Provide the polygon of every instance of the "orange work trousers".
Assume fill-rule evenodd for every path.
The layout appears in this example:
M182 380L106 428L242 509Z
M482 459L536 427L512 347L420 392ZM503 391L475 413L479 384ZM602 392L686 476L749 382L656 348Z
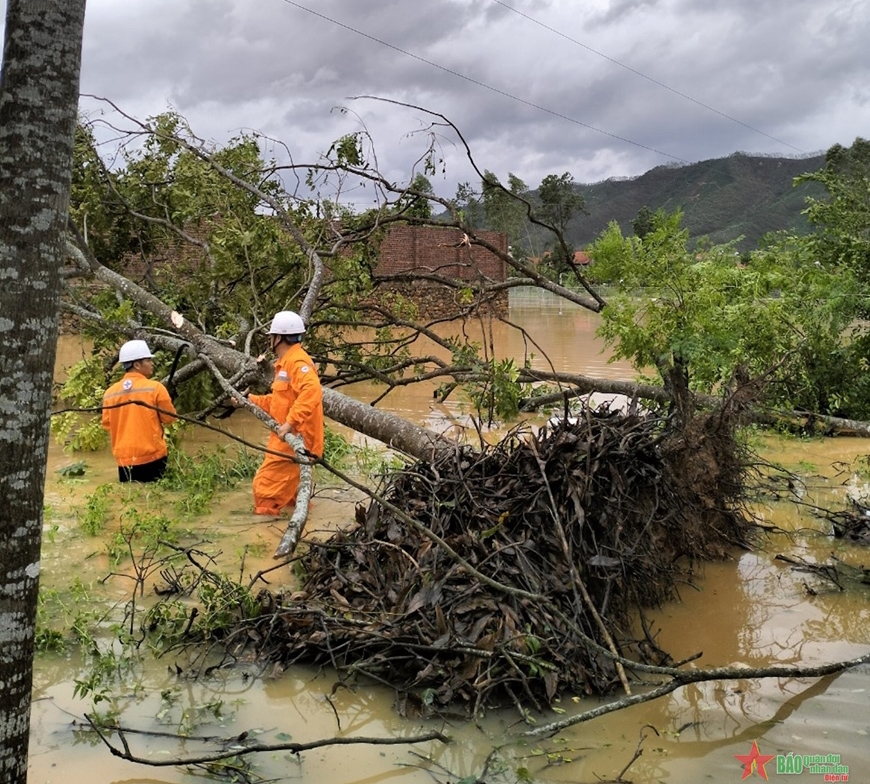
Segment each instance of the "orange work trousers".
M290 460L274 455L267 455L253 478L253 487L255 514L262 515L279 516L285 508L295 504L300 480L300 465Z

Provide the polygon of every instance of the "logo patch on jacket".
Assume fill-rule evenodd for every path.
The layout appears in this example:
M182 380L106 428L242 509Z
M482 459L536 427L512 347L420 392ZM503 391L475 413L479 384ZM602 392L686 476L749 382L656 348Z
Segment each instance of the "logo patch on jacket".
M282 369L278 373L276 377L279 380L288 380L289 377L286 371Z
M125 381L124 379L122 386L125 391L130 391L128 390L132 389L133 383L132 379L126 379Z
M304 365L300 367L300 372L305 373L309 372L309 367L306 365Z

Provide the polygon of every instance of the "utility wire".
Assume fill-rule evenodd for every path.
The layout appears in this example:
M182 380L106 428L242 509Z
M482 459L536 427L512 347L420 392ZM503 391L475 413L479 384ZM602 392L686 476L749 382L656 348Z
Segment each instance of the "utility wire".
M675 161L688 164L692 162L671 154L604 130L517 96L417 55L304 6L292 0L281 0L287 4L349 31L418 61L495 93L561 119L634 146L657 154Z
M711 106L661 82L575 39L559 30L548 25L510 6L501 0L493 0L491 1L552 33L561 37L614 64L674 94L763 136L803 154L805 151L771 135Z

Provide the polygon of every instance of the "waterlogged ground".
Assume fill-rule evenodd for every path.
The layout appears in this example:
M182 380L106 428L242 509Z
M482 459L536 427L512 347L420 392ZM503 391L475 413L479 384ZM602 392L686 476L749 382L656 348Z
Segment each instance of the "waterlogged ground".
M490 757L487 781L591 782L616 778L633 757L643 736L642 751L623 778L637 782L725 782L785 775L786 767L819 756L837 755L852 781L870 781L870 667L865 666L823 679L743 681L694 685L652 702L581 724L546 739L522 736L535 728L519 724L515 712L487 716L475 724L408 721L396 717L391 692L378 688L335 689L336 678L328 671L297 668L283 673L254 671L241 666L196 679L183 678L189 662L170 656L125 673L112 701L124 725L140 731L231 737L247 731L264 742L305 741L336 736L409 736L435 727L455 738L448 747L431 741L418 747L349 746L319 749L297 757L280 752L260 756L253 765L266 780L343 783L459 781L480 775ZM852 565L870 565L870 550L832 539L827 523L792 503L778 502L758 506L759 516L787 532L767 536L753 552L738 552L730 562L705 565L694 585L682 588L680 599L652 615L661 645L677 659L703 653L690 667L817 664L854 657L870 651L870 586L852 584L842 591L775 558L781 553L823 563L835 556ZM174 495L145 488L119 488L107 453L88 455L85 476L66 479L57 471L77 460L54 449L50 458L42 585L57 592L53 619L98 607L106 614L130 600L129 561L113 565L107 552L122 513L170 514L182 521L184 542L197 541L230 573L246 579L269 568L284 523L253 518L246 484L220 495L206 514L186 518ZM41 656L36 665L30 767L30 784L190 784L203 780L199 771L134 764L116 759L83 724L83 715L95 706L75 694L77 681L90 676L76 649L62 654ZM849 464L870 450L870 441L854 439L796 441L769 437L761 443L764 454L802 475L795 495L821 506L842 505ZM547 350L557 367L576 361L577 347L593 344L594 321L584 312L540 308L540 303L511 313L514 321L546 319ZM351 519L358 495L320 476L306 535L323 535ZM399 395L390 405L415 421L447 430L465 425L460 404L436 406L426 391ZM131 750L150 761L163 762L204 748L193 739L181 744L165 735L130 734ZM85 536L80 525L99 486L108 485L115 514L100 537ZM551 715L535 717L539 725L601 704L596 700L564 698ZM186 439L189 452L233 445L218 435L199 432ZM258 424L237 414L225 423L236 435L255 440L263 437ZM627 378L627 368L602 364L590 350L592 372ZM271 588L294 582L287 568L262 575ZM824 775L806 768L785 781L823 782ZM755 741L760 756L756 768L745 768ZM154 601L148 590L139 602Z
M494 745L501 746L509 771L526 770L537 781L589 782L616 776L632 758L642 733L644 752L625 776L637 782L738 781L744 769L735 756L747 756L756 740L761 754L775 757L765 770L774 773L777 755L839 755L854 781L870 781L870 668L864 667L825 679L712 683L687 687L670 696L575 727L547 740L518 737L530 728L517 724L515 712L487 717L476 726L399 720L394 711L392 693L376 688L336 689L332 673L301 668L246 678L242 667L192 681L175 674L187 662L170 656L126 677L118 703L124 724L135 729L228 737L247 730L265 742L306 741L337 735L394 736L443 728L456 740L448 747L428 742L414 752L404 747L347 747L309 752L299 759L277 752L256 761L258 774L275 781L330 782L433 781L454 781L480 773ZM825 562L832 554L851 564L870 563L869 552L825 536L826 523L786 503L760 509L766 520L793 532L769 537L760 548L725 563L706 565L695 587L684 587L680 600L654 613L661 645L679 659L703 652L695 667L816 663L852 658L870 650L870 586L850 586L845 592L774 559L779 552ZM30 781L72 784L187 784L201 779L175 767L153 768L117 760L80 724L91 703L74 697L75 681L87 676L77 654L41 657L37 665ZM79 534L73 510L101 483L112 481L112 465L100 454L88 459L90 473L80 480L64 480L52 473L48 497L53 510L46 528L44 585L62 590L77 580L108 604L127 602L132 581L109 563L103 537L91 538ZM271 565L271 555L283 525L251 517L247 486L223 495L197 527L199 537L229 570L247 577ZM824 505L842 495L842 480L833 464L863 453L869 444L859 440L807 441L767 439L766 452L807 473L807 492ZM328 530L351 516L355 499L338 488L321 488L312 508L312 529ZM139 755L158 761L200 749L203 745L135 735L129 741ZM553 715L536 717L542 723L597 705L597 701L565 699ZM293 581L288 569L266 575L271 587ZM153 500L142 490L125 501L146 510ZM799 780L824 781L824 776L803 771Z

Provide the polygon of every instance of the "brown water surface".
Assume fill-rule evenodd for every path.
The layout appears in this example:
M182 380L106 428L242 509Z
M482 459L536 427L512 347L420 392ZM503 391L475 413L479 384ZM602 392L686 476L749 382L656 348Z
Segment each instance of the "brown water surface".
M268 743L289 736L296 742L340 735L392 736L442 727L457 740L451 745L426 744L415 753L432 758L427 764L406 747L350 746L309 752L298 759L278 753L256 760L258 773L274 781L349 783L454 781L480 773L493 746L508 743L503 752L511 769L524 768L538 781L590 782L614 777L629 763L644 732L643 753L625 776L634 782L726 782L742 780L743 767L734 755L748 755L754 740L763 755L839 754L853 781L870 781L870 669L866 666L824 679L713 682L686 687L664 698L580 724L547 740L521 740L515 712L488 716L476 725L409 722L395 716L391 692L376 688L336 689L332 673L299 667L275 677L245 677L234 669L192 682L176 677L173 659L148 666L140 694L131 679L122 722L141 729L178 730L199 707L220 705L219 714L193 732L229 736L248 730ZM822 562L834 555L853 565L870 564L870 551L832 539L826 523L791 503L777 502L758 506L760 517L785 532L766 536L752 552L737 552L731 561L704 565L693 585L682 588L680 598L652 614L660 645L679 660L701 652L693 667L819 664L870 652L870 587L858 585L842 591L775 558L778 552ZM85 673L76 655L40 656L36 665L29 781L33 784L191 784L202 779L174 767L149 767L116 760L99 742L76 727L90 704L74 697L74 681ZM112 572L101 540L80 535L75 510L98 485L115 482L115 468L107 452L85 455L90 470L81 480L63 480L56 470L76 460L53 446L50 455L42 586L63 590L76 578L109 603L127 601L131 582L122 575L97 583ZM533 365L560 369L627 380L633 373L625 363L608 364L595 335L596 315L534 295L514 297L510 317L541 341L535 348L500 325L492 333L496 354L522 360L527 352L535 354ZM264 522L252 516L248 486L226 493L196 525L198 535L222 553L223 563L246 577L272 565L270 556L282 533L282 521ZM800 441L767 436L762 452L804 477L795 492L821 506L842 504L848 464L870 449L870 441L844 438ZM432 386L391 392L382 406L439 431L469 425L460 397L435 405ZM324 533L352 518L357 495L321 476L306 533ZM143 488L116 488L118 503L135 509L158 509L172 500ZM167 738L131 736L130 743L141 754L158 761L180 752ZM266 438L258 422L237 413L222 425L240 437L263 443ZM223 436L200 429L186 436L185 446L193 452L231 443ZM596 700L565 698L554 715L535 717L540 724L601 704ZM87 349L69 336L61 341L59 363L70 364ZM287 570L266 575L272 587L293 581ZM369 401L383 390L361 385L351 392ZM824 781L824 775L802 772L799 781ZM777 775L775 759L765 767L769 779ZM171 704L161 700L161 691L173 696Z

